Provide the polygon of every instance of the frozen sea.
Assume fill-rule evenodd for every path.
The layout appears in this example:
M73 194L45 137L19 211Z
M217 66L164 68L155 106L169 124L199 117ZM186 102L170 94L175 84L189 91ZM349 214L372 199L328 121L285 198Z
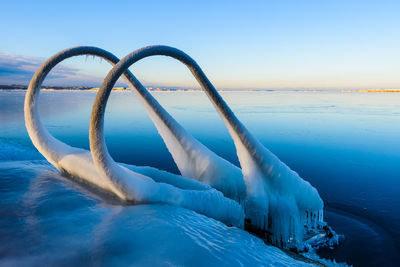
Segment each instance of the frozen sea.
M224 265L256 265L291 266L306 264L289 257L279 249L266 245L259 239L242 230L231 227L186 209L161 205L122 206L109 197L59 174L32 146L24 125L23 106L25 91L5 91L0 92L0 266L46 265L193 265L197 266ZM338 233L346 235L343 244L334 250L324 249L318 251L320 256L356 266L397 266L400 261L400 127L400 93L367 93L332 91L298 91L222 92L222 96L238 117L261 142L301 176L317 188L325 203L325 219ZM108 149L116 161L135 165L150 166L177 173L177 168L146 112L131 92L113 92L106 111L105 130ZM159 102L194 136L219 155L238 165L238 161L233 143L221 120L203 92L152 92ZM54 136L73 146L89 149L88 133L90 113L96 92L84 91L42 91L40 97L40 109L43 121Z

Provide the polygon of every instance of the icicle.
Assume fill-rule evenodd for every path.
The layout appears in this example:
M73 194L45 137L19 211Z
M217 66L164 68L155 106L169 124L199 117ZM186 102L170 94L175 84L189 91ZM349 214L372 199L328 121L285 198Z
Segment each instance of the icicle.
M85 62L87 62L88 56L86 53L85 58Z

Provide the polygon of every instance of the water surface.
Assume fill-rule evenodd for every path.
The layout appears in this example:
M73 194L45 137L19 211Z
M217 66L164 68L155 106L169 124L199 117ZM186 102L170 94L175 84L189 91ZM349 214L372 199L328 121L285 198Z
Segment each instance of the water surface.
M222 92L223 97L238 117L260 141L283 161L317 188L326 205L325 218L337 231L346 235L345 244L334 250L321 250L320 255L356 265L393 265L400 260L400 197L400 141L396 138L400 128L400 93L365 93L330 91L269 91L265 92ZM135 235L141 229L151 236L151 230L144 226L140 216L150 220L163 220L163 211L171 207L142 207L118 208L105 202L57 173L34 149L24 127L23 112L24 91L0 91L0 192L1 198L0 235L7 243L0 246L0 258L5 257L15 264L21 254L23 260L29 254L38 261L51 258L50 262L57 263L69 258L74 263L130 263L129 250L119 249L125 247L139 249L134 255L147 255L150 251L140 251L139 245L124 238L124 234L116 229L120 227ZM137 165L151 166L177 173L178 170L151 121L131 92L113 92L106 111L105 132L109 151L116 161ZM237 165L238 161L233 143L221 120L204 94L200 92L152 92L162 105L192 134L216 153ZM96 92L61 91L57 92L44 91L40 96L40 110L44 123L53 135L71 145L89 149L88 128L91 109ZM221 236L226 243L212 245L214 263L218 263L218 246L223 251L234 249L234 241L239 239L243 233L236 236L220 227L209 235L233 235L232 242ZM260 252L252 258L262 261L263 249L256 241L252 241ZM192 241L208 234L204 233L195 236L189 229L186 233ZM136 258L136 263L147 264L158 263L150 260ZM181 259L170 264L189 264L188 256ZM55 253L38 253L37 250L51 247ZM187 210L176 212L182 216L197 216ZM176 253L166 249L165 254L159 255L158 259L167 259L166 255ZM81 248L68 250L62 256L63 246ZM25 241L29 244L28 252L21 248ZM87 242L81 243L82 237L87 237ZM124 255L119 262L117 255ZM203 249L211 249L198 243ZM36 249L37 240L42 240ZM238 254L247 254L249 250Z

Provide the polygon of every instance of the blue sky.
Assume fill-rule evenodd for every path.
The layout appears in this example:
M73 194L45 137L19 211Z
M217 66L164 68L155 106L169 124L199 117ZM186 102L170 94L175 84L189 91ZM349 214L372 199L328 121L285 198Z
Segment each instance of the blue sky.
M2 14L0 18L0 83L28 83L33 72L38 65L53 54L68 47L80 45L92 45L101 47L121 57L134 50L147 45L160 44L175 46L192 56L199 64L217 88L400 88L400 1L214 1L32 1L13 1L3 0L1 4ZM196 87L196 83L184 66L171 59L160 57L154 57L138 63L130 69L145 85ZM80 57L66 61L45 83L53 85L98 85L110 68L106 62L101 63Z

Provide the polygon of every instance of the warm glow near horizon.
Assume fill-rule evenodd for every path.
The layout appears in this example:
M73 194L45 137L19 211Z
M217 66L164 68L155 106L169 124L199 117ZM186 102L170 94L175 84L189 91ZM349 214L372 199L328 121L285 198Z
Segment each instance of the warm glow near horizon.
M1 4L6 11L0 19L0 27L3 37L0 43L0 84L28 84L34 70L47 58L62 49L79 45L94 45L108 50L121 57L134 50L150 44L163 44L176 47L186 52L196 60L216 87L221 88L400 88L400 48L398 50L400 21L398 14L400 3L396 1L337 1L331 2L313 1L305 3L298 1L253 1L249 2L229 1L204 1L200 3L158 2L153 1L121 4L111 4L107 2L64 2L62 15L58 13L59 5L52 5L50 1L16 3L11 0ZM133 72L147 86L197 87L197 84L185 67L171 59L156 57L138 63L131 68ZM98 60L85 62L84 57L65 61L64 69L45 80L48 85L83 85L98 86L110 68L107 63L98 64ZM115 17L111 20L104 19L109 14Z

